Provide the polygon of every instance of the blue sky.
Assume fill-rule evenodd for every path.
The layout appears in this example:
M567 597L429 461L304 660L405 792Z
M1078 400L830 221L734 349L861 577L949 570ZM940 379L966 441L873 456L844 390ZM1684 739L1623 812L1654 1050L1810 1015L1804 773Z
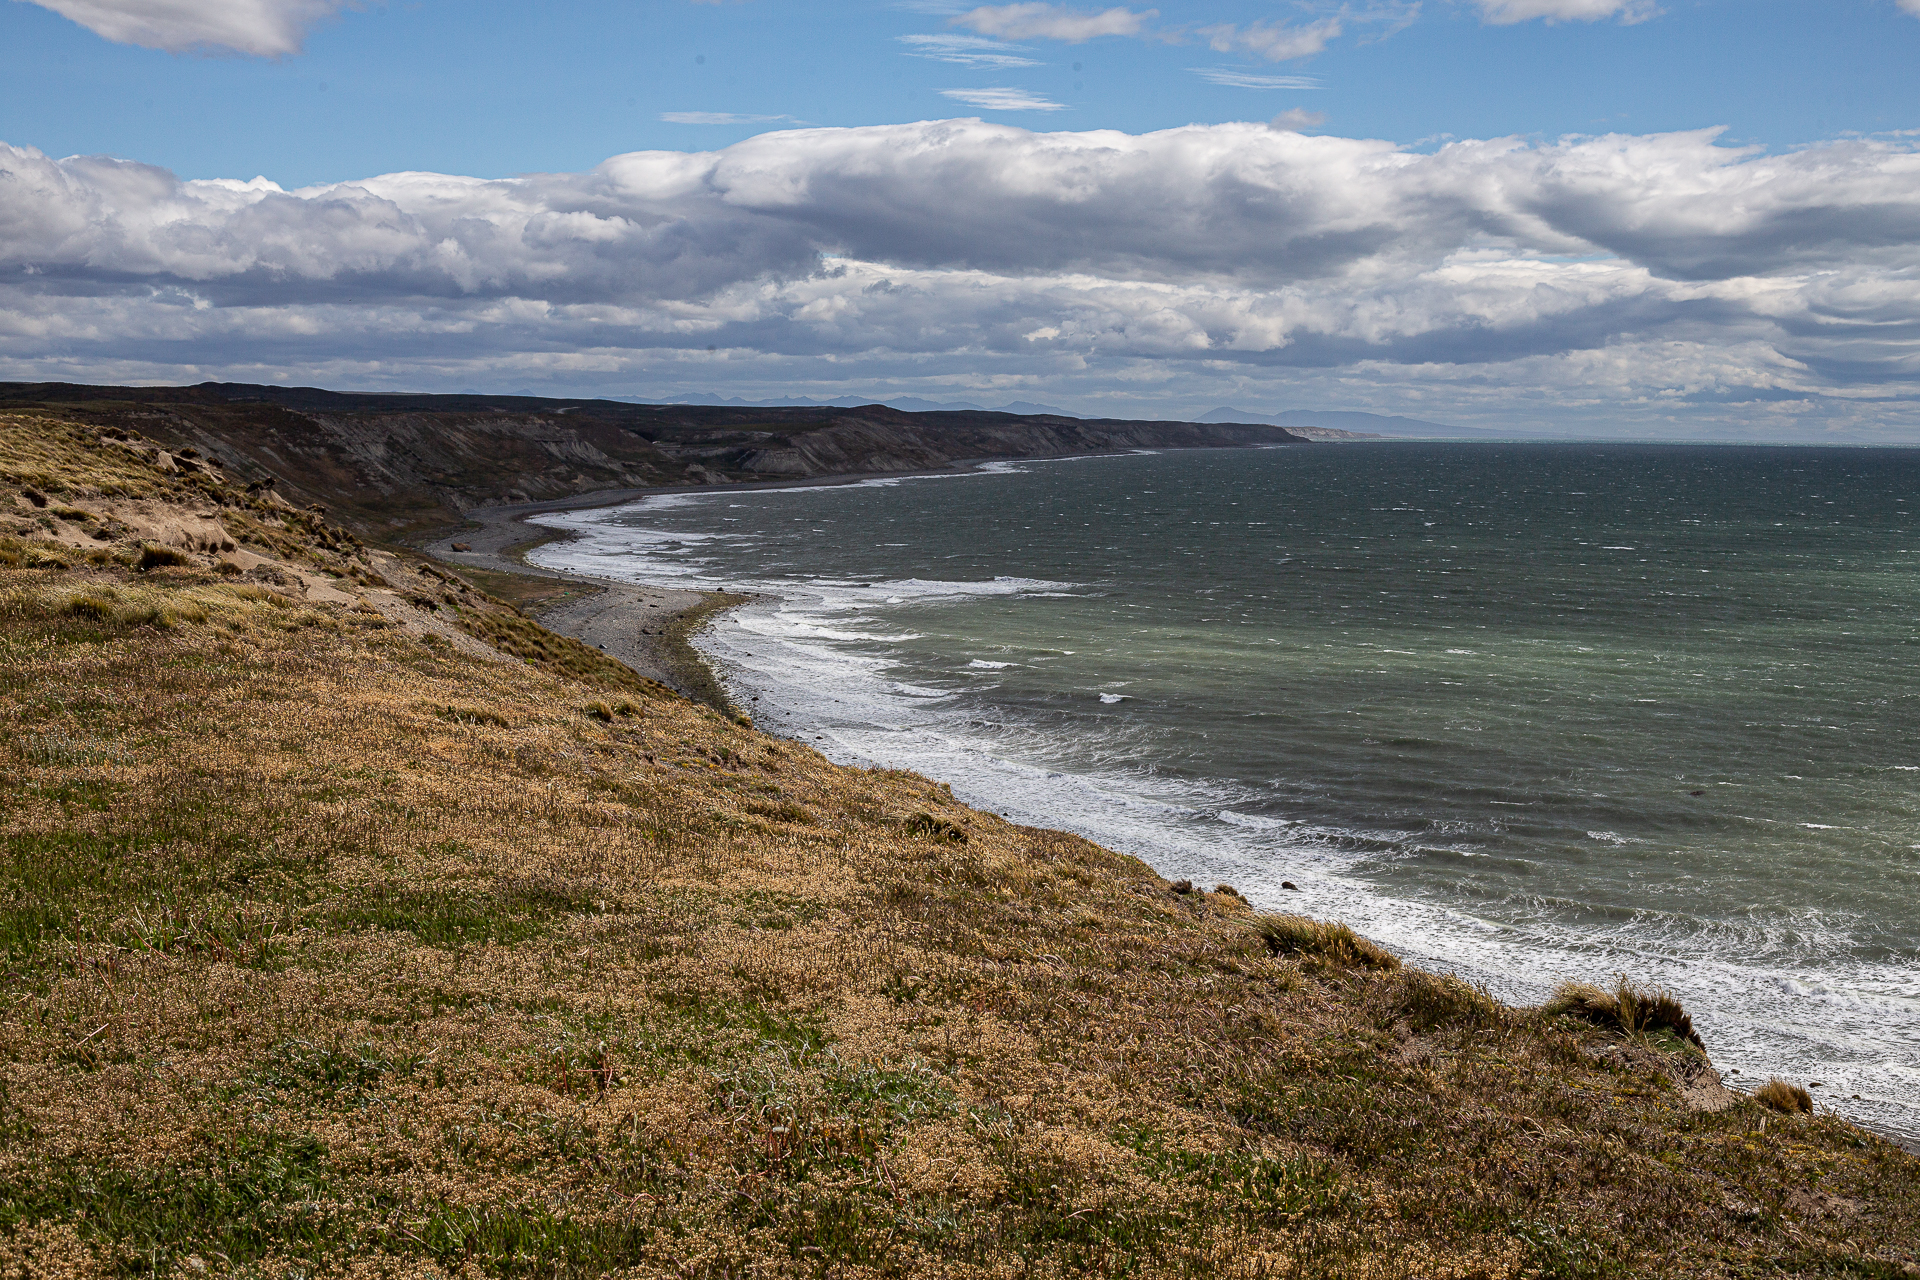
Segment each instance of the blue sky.
M791 121L843 126L913 121L977 111L941 89L1014 88L1063 108L983 112L990 117L1047 129L1147 131L1195 122L1264 120L1290 108L1325 114L1325 130L1422 147L1436 138L1728 128L1728 139L1784 146L1920 124L1920 20L1888 0L1667 0L1646 20L1484 22L1476 5L1430 0L1421 5L1164 4L1144 26L1164 39L1002 40L1033 67L972 67L932 59L903 36L981 37L951 21L971 6L798 3L787 1L531 4L492 0L375 4L314 23L300 54L270 58L172 53L111 42L43 7L10 0L0 10L0 136L57 155L98 153L143 159L187 177L267 176L288 187L414 168L488 176L583 169L622 151L719 147ZM1342 31L1320 54L1276 63L1249 51L1215 52L1195 30L1220 24L1308 23L1343 12ZM1312 89L1235 87L1207 82L1196 68L1260 79L1307 79ZM733 124L682 124L661 119L680 112L768 118Z
M480 389L675 397L873 394L1061 404L1078 411L1179 417L1216 407L1360 409L1528 429L1664 436L1920 439L1920 0L1455 0L1134 5L689 3L362 3L318 0L4 0L0 19L0 377L110 381L285 380L370 389Z

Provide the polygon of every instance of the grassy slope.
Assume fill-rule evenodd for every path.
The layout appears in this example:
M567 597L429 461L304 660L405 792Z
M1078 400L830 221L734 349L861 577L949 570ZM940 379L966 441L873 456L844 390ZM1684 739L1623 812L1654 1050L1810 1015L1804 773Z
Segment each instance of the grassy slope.
M520 653L506 662L412 629L393 607L305 600L214 572L211 554L140 572L132 544L99 538L94 557L52 542L56 508L111 487L220 511L243 547L252 528L348 585L364 563L347 538L257 507L208 476L185 481L81 430L0 416L0 474L51 495L49 507L1 507L0 684L0 936L9 996L0 1025L0 1274L860 1276L887 1275L1519 1276L1920 1274L1920 1161L1831 1117L1773 1115L1752 1102L1696 1113L1681 1096L1686 1057L1486 999L1306 928L1268 928L1230 893L1176 893L1141 864L1068 835L1008 825L912 774L843 768L606 668L446 583L434 613L488 621Z

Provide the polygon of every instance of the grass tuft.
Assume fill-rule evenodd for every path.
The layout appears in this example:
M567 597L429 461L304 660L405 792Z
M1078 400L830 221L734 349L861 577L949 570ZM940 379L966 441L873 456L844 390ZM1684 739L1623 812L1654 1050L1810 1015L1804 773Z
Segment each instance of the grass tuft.
M427 709L436 717L454 723L492 726L502 728L510 728L509 720L497 712L481 707L457 704L429 704Z
M144 543L140 546L137 568L144 572L155 568L185 566L193 563L192 558L185 553L173 548L153 543Z
M1393 989L1393 1011L1418 1033L1441 1027L1490 1027L1499 1025L1502 1020L1502 1008L1487 991L1452 975L1436 974L1421 970L1403 969L1397 973Z
M1323 961L1341 968L1367 968L1391 971L1400 968L1400 961L1384 948L1357 934L1349 927L1340 923L1317 921L1301 916L1280 914L1260 917L1255 927L1271 955L1294 956Z
M1785 1114L1811 1113L1813 1109L1813 1100L1808 1090L1778 1077L1773 1077L1753 1092L1754 1100L1774 1111Z
M1622 974L1611 992L1588 983L1562 982L1541 1010L1548 1016L1566 1015L1630 1036L1648 1036L1665 1030L1692 1048L1704 1051L1704 1044L1678 998L1666 990L1639 988Z

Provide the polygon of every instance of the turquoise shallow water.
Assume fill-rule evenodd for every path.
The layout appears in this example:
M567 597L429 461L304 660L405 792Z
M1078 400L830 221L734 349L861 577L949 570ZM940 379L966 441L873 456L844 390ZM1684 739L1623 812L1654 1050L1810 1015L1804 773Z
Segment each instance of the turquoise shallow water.
M949 781L972 802L1139 852L1167 874L1233 882L1261 902L1345 919L1412 956L1468 974L1511 998L1535 998L1560 977L1628 974L1681 992L1722 1065L1819 1081L1829 1105L1886 1128L1920 1134L1920 613L1920 452L1719 447L1398 443L1126 456L988 468L968 476L656 499L627 508L553 518L582 536L542 550L544 560L613 577L751 587L766 599L723 620L706 642L762 722L846 757L905 765Z

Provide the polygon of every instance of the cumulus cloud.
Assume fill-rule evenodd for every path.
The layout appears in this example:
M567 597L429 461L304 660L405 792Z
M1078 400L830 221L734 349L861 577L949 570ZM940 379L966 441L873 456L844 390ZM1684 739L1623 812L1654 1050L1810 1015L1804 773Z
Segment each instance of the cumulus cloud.
M542 385L633 393L722 377L739 392L866 390L878 379L966 378L1055 397L1098 386L1213 406L1232 388L1298 384L1424 388L1469 404L1509 390L1557 411L1670 412L1694 403L1858 404L1920 399L1920 152L1900 141L1855 139L1777 156L1721 145L1713 132L1452 143L1426 155L1378 141L1301 134L1291 114L1275 123L1193 126L1136 136L1112 131L1041 133L974 120L768 133L714 152L632 152L584 172L492 180L413 172L290 191L266 181L186 180L137 162L0 147L0 372L16 377L264 380L272 370L309 382L426 387Z
M176 52L225 50L271 58L298 53L310 28L346 5L349 0L31 0L113 41Z
M1898 0L1899 7L1915 16L1920 17L1920 0Z
M1338 18L1328 18L1300 27L1271 23L1251 23L1243 28L1229 23L1200 28L1198 34L1206 38L1211 48L1218 52L1246 51L1272 61L1285 61L1311 56L1324 50L1328 42L1342 34L1342 24Z
M999 111L1056 111L1065 109L1064 105L1025 90L1000 87L986 88L952 88L938 91L945 97L979 109Z
M1549 22L1574 21L1591 22L1614 17L1627 24L1644 21L1658 13L1653 0L1478 0L1484 22L1495 25L1510 25L1541 18ZM1903 3L1920 4L1920 0L1902 0Z
M950 34L916 34L897 37L898 42L909 45L912 55L960 65L997 69L1038 66L1042 64L1015 51L1021 47L978 36Z
M1048 3L1018 3L1007 5L978 7L951 20L954 25L965 26L984 35L1013 40L1032 39L1050 39L1076 43L1103 36L1135 36L1143 34L1146 22L1157 16L1157 9L1135 12L1123 7L1113 7L1100 12L1086 12Z

